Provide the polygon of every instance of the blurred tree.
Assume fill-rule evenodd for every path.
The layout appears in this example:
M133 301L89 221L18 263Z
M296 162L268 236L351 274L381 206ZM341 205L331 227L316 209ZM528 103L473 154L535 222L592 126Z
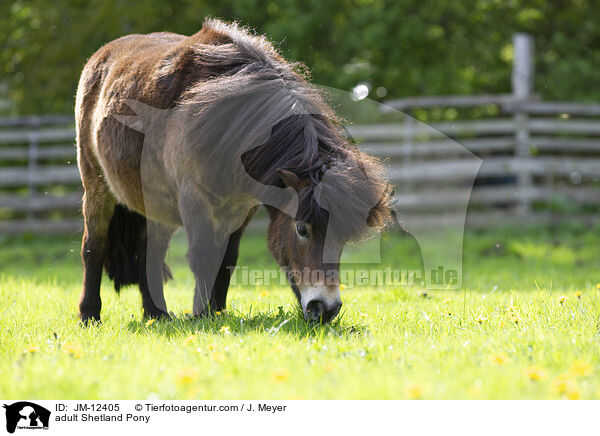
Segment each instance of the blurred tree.
M142 1L118 0L17 0L0 3L0 83L7 83L16 113L35 113L68 112L72 110L78 76L87 58L104 43L128 33L144 33L163 30L191 35L198 30L205 16L216 16L250 25L276 42L286 57L304 62L309 67L316 83L348 90L361 81L371 86L371 98L435 94L458 94L509 91L512 56L511 37L517 30L534 34L536 46L536 90L548 99L595 100L600 99L600 82L596 78L600 65L600 2L593 0L563 0L552 2L541 0L470 0L455 2L440 0L149 0Z

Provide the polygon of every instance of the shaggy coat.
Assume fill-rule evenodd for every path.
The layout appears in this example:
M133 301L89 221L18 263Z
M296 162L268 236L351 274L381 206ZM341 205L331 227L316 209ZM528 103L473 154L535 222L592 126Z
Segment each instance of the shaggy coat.
M286 62L263 36L256 36L243 28L216 20L206 20L201 31L189 37L168 33L125 36L105 45L90 58L81 74L76 101L78 163L84 188L83 207L85 226L82 248L84 283L79 312L83 321L100 320L100 284L103 267L117 288L129 284L139 283L145 317L167 316L162 283L171 276L164 259L172 233L181 225L185 229L189 245L188 260L195 277L194 314L224 309L232 269L236 262L240 237L259 204L265 204L270 214L269 248L284 270L337 269L343 243L362 236L367 225L380 230L389 218L389 191L380 163L363 153L341 135L339 122L323 97L306 79L302 65ZM311 301L321 320L332 319L341 307L338 285L292 280L291 284L307 318L311 318ZM332 212L345 219L329 219Z

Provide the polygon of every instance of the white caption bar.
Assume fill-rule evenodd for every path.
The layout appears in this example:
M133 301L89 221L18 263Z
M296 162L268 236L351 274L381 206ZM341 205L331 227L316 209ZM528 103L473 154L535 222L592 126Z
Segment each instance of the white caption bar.
M440 435L457 434L465 435L550 434L582 434L598 430L594 422L599 402L531 401L349 401L218 401L201 400L189 401L167 400L115 401L96 401L0 400L4 406L0 434L13 433L20 436L39 433L31 431L44 429L43 435L106 435L111 433L152 435L177 434L209 434L226 430L226 434L286 435L291 434L387 434L415 435L430 434Z

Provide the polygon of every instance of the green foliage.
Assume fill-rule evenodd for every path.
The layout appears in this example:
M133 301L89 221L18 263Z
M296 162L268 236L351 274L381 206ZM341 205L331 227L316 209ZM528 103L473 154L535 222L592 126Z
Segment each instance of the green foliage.
M0 81L9 84L9 96L17 113L71 112L78 76L87 58L103 44L125 34L164 31L191 34L198 31L205 16L216 16L250 25L276 42L286 57L304 62L309 67L316 83L347 90L362 81L371 85L371 98L387 90L387 98L413 95L509 92L512 55L511 37L518 30L534 34L536 46L536 90L548 99L597 100L600 96L600 83L595 76L600 66L600 4L592 0L549 2L541 0L475 0L452 2L444 0L219 0L148 0L141 2L126 0L18 0L0 3Z

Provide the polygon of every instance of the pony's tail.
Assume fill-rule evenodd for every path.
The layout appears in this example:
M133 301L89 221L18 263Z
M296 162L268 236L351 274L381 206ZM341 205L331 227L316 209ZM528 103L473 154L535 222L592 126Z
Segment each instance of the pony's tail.
M114 283L115 289L118 293L123 286L140 283L140 274L146 274L146 261L147 227L146 218L140 214L130 210L123 205L117 204L114 209L113 215L110 222L108 231L107 250L104 266L109 277ZM173 277L169 268L163 261L162 272L163 280L165 281Z

